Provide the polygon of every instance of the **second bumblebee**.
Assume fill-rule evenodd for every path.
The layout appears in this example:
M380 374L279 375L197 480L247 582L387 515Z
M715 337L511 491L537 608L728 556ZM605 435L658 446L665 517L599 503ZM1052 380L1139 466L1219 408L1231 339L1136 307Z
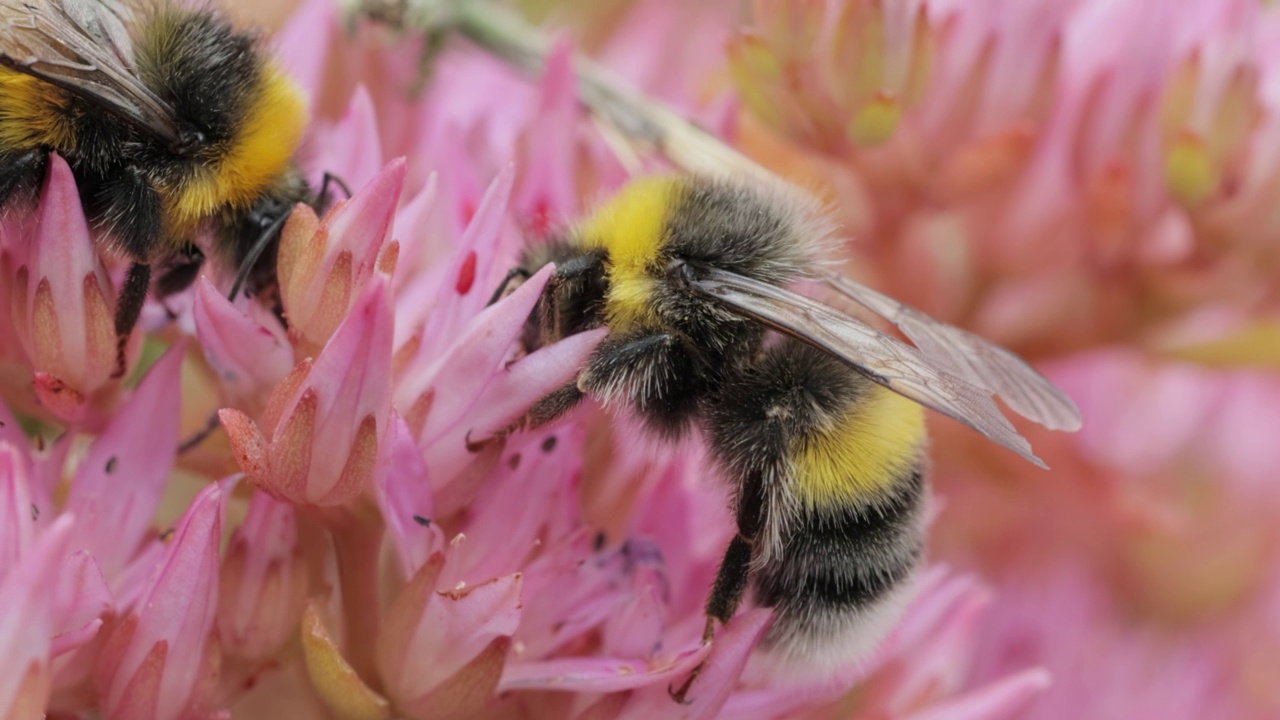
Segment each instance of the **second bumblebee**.
M1054 429L1075 430L1081 422L1073 403L1014 354L825 269L819 258L830 231L812 200L786 185L675 175L634 181L585 220L527 253L512 276L526 276L550 260L558 265L530 322L527 343L533 348L591 328L607 325L609 331L574 381L543 399L531 410L528 422L539 424L561 415L588 395L627 409L662 437L676 438L695 425L705 430L710 450L731 485L737 532L726 550L707 602L706 640L734 615L750 586L756 603L776 611L765 641L774 654L795 665L833 668L865 652L895 620L921 556L927 486L923 405L949 415L1036 464L1042 464L991 399L997 393L1016 412ZM897 325L915 347L786 287L798 279L815 280Z

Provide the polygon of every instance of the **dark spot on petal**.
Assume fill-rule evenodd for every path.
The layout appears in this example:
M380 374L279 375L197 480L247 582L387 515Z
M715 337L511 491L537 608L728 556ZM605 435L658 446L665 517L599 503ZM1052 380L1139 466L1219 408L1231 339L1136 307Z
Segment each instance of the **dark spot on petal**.
M38 506L33 503L31 506L31 513L33 521L37 521L40 516L40 511Z
M416 514L412 516L413 521L421 526L425 527L429 527L432 521L428 518Z
M114 473L117 468L118 464L118 460L116 456L111 456L107 461L105 465L105 471L108 475Z
M476 274L477 256L475 251L468 251L459 270L455 288L459 295L466 295L471 289L474 283Z
M175 528L169 528L160 534L159 538L161 542L166 544L171 541L175 533Z
M592 542L592 549L595 551L600 551L604 546L607 538L604 531L597 531Z
M543 452L549 453L554 450L557 444L557 437L553 435L546 438L541 445Z
M510 469L514 470L518 467L521 460L521 456L518 452L509 457L508 464Z

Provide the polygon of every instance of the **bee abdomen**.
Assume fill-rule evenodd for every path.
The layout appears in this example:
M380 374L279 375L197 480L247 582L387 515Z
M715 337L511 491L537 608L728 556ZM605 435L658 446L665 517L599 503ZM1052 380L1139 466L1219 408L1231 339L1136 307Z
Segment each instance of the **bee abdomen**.
M775 608L775 619L765 641L784 660L801 660L808 664L839 664L850 658L863 656L888 630L904 600L909 579L918 565L922 550L923 509L926 481L919 463L898 480L882 501L822 507L802 507L787 525L780 547L762 556L754 573L753 587L758 604Z

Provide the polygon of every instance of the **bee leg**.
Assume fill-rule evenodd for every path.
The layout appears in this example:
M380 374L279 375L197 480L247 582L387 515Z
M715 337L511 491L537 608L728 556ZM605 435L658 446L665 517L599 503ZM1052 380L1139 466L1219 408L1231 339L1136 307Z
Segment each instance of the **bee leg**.
M467 450L477 452L491 442L503 440L519 430L536 428L551 422L567 413L578 405L585 396L578 387L575 380L553 391L536 402L525 415L486 438L473 441L468 434L466 441Z
M151 269L150 264L135 262L128 269L124 283L118 296L114 321L117 340L117 350L116 367L111 376L112 379L122 378L127 368L126 350L129 338L138 320L147 295L150 281Z
M764 491L762 478L757 473L744 478L737 500L737 517L738 533L728 546L709 595L706 608L707 619L702 640L704 644L713 641L716 621L724 625L732 618L745 595L755 543L763 524L764 508ZM692 684L705 666L705 661L696 666L679 689L668 691L676 702L686 704L686 696Z
M514 280L518 279L522 282L528 279L530 273L525 268L516 266L510 269L496 289L486 304L486 307L492 305L502 298Z
M194 283L205 260L205 256L197 246L187 243L179 250L170 261L166 262L156 280L154 292L157 298L162 299L179 293L187 289Z
M154 284L154 293L157 299L161 300L184 291L194 283L205 260L203 253L195 245L186 244L161 270ZM171 320L177 316L166 304L166 309Z

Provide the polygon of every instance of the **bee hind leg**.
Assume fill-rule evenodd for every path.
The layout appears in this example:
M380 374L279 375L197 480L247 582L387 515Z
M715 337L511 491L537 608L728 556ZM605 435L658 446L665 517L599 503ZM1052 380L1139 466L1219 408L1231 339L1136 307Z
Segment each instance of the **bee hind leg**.
M707 619L702 639L703 644L711 642L714 638L716 623L727 624L736 612L745 594L749 578L755 543L763 524L764 504L763 482L757 473L743 479L736 502L738 532L727 547L706 605ZM705 665L705 661L694 668L678 689L669 689L670 696L678 703L687 704L686 695Z

